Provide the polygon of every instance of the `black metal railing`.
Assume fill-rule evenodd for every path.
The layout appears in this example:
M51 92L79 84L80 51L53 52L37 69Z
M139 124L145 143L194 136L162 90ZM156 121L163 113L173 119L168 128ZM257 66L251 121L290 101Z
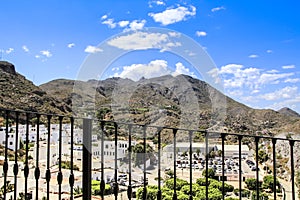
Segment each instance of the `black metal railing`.
M178 191L179 179L185 179L189 186L189 190L185 195L190 199L201 199L193 194L193 184L197 178L204 178L205 195L203 199L211 199L209 186L210 178L208 174L210 168L215 172L216 165L212 164L214 156L218 158L219 173L215 173L213 178L218 179L221 183L221 199L225 199L227 192L224 187L231 181L227 180L229 176L226 168L231 167L225 162L230 160L226 146L228 137L237 139L235 143L236 150L230 150L237 156L235 164L239 167L235 172L238 192L236 198L242 199L246 176L244 169L248 169L245 161L250 155L245 156L241 146L245 143L254 152L253 159L253 171L249 172L255 179L255 188L252 188L255 199L261 199L263 193L261 183L266 174L273 176L272 194L267 194L274 199L279 199L280 187L284 192L280 198L284 198L288 195L293 200L297 198L295 180L294 148L299 141L288 138L277 138L261 135L247 135L243 134L211 132L206 130L193 130L133 124L120 122L99 120L90 118L83 118L1 109L0 113L3 118L0 139L3 156L0 199L18 199L22 196L26 199L73 199L78 198L91 199L93 194L105 199L110 195L119 200L122 194L124 199L134 199L137 194L142 199L148 199L149 191L149 185L156 185L156 199L166 198L165 187L168 178L174 181L170 193L173 199L178 199L182 192ZM276 148L279 141L288 143L290 155L290 175L289 186L278 185L278 155ZM266 161L261 161L260 148L262 142L267 147L266 151L271 155L269 163L272 167L272 172L260 169ZM195 148L201 148L198 144L204 144L202 151L203 159L195 154ZM98 192L92 190L92 179L99 181ZM69 159L62 160L66 147L70 153ZM44 125L46 132L46 136L42 138L40 125ZM93 148L100 146L100 154L94 152ZM211 154L217 152L216 146L221 146L218 156ZM75 149L75 147L82 147L82 154ZM82 188L82 192L75 191L75 186ZM182 154L188 164L182 164ZM99 178L92 177L93 173L99 173ZM52 124L56 124L59 130L54 130ZM75 168L75 163L81 165L81 169ZM121 166L125 166L125 172L120 171ZM121 179L119 175L124 175L129 178ZM206 169L206 177L200 174ZM140 143L140 152L135 148ZM107 172L112 172L108 181ZM110 184L110 190L106 191L107 184ZM169 170L174 172L167 177ZM148 146L151 141L156 141L152 145ZM96 164L100 165L99 169L95 169ZM33 133L30 127L36 127ZM64 128L65 124L69 124L68 128ZM141 187L139 194L135 192ZM29 137L35 137L34 142ZM138 178L133 175L140 174ZM204 169L198 169L199 165ZM65 188L67 181L68 189ZM52 176L56 173L56 178ZM45 159L46 163L42 164Z

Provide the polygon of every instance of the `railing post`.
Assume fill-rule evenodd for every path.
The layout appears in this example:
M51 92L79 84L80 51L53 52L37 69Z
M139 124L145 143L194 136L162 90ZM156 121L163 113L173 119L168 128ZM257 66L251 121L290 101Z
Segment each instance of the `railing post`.
M291 176L292 192L292 199L295 200L295 183L294 176L295 174L294 170L295 172L294 167L294 145L295 141L293 140L289 140L290 145L290 149L291 163L290 161L291 165Z
M86 200L90 200L91 198L91 142L92 124L92 120L90 119L85 118L84 120L83 118L83 145L82 164L82 168L83 174L82 185L83 197L82 199Z
M277 139L276 138L272 138L273 150L273 179L274 183L273 186L274 200L278 199L277 198L277 194L276 196L277 190L276 192L277 186L276 170L276 143Z

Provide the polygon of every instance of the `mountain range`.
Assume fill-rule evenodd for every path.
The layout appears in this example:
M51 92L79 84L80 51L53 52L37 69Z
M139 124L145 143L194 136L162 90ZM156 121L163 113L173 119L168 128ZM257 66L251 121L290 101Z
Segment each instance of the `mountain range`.
M216 131L224 131L242 133L275 135L281 133L299 133L300 129L300 115L287 107L276 111L269 109L254 109L240 103L225 95L205 82L186 75L179 75L175 77L170 75L148 79L143 78L137 81L133 81L129 79L115 78L109 78L105 80L97 80L79 81L63 79L59 79L37 86L20 74L16 72L13 64L4 61L0 61L0 87L1 97L0 108L17 109L36 112L82 116L93 115L99 118L107 120L172 127L176 127L198 129L210 129Z

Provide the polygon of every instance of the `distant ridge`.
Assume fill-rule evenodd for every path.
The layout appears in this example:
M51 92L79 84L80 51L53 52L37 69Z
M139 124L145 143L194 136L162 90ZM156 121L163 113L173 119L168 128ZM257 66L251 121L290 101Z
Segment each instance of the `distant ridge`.
M283 107L285 108L281 108L281 109L277 111L280 113L287 116L296 117L300 118L300 114L293 110L287 107Z
M269 109L254 109L242 104L223 94L205 82L186 75L180 75L175 77L168 75L159 77L147 79L143 78L137 81L133 81L129 79L115 78L109 78L105 80L76 81L63 79L53 80L40 86L44 91L69 104L73 101L75 96L78 105L82 108L88 108L92 112L99 111L102 118L109 120L115 120L119 121L126 120L131 120L131 122L141 124L162 125L170 127L178 127L181 122L185 120L189 123L193 120L192 124L199 123L197 128L202 129L214 128L213 131L224 131L249 134L261 134L274 135L285 132L289 132L300 133L300 122L299 115L294 114L284 115L282 113ZM218 103L218 99L226 98L226 103L225 120L220 123L217 118L218 112L214 112L212 109L214 103ZM198 111L198 117L194 118L183 118L181 104L189 105L188 109ZM189 104L189 98L193 96L197 98L197 104ZM74 82L81 88L80 94L73 90ZM183 80L190 86L184 90L182 80ZM119 90L118 97L114 96L117 90Z

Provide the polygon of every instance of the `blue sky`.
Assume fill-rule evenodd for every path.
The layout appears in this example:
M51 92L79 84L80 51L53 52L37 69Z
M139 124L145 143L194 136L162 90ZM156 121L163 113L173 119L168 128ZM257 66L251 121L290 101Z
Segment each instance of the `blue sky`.
M81 67L91 54L100 54L103 50L98 45L120 34L130 31L138 32L148 27L154 27L172 30L183 34L201 45L217 66L211 71L211 75L217 75L221 79L225 93L236 100L255 108L271 108L276 110L286 106L295 110L300 114L300 75L299 71L300 63L300 14L299 10L300 2L296 1L261 1L257 0L247 1L210 1L206 0L192 1L155 0L143 1L139 0L89 1L80 0L70 1L47 0L43 1L0 0L1 5L0 20L1 27L0 36L0 48L2 60L6 60L15 64L17 71L38 85L59 78L77 79ZM105 78L115 75L137 79L141 76L149 77L167 73L173 74L183 73L202 78L196 69L185 59L169 52L155 49L150 49L146 51L133 51L113 61L100 78Z

